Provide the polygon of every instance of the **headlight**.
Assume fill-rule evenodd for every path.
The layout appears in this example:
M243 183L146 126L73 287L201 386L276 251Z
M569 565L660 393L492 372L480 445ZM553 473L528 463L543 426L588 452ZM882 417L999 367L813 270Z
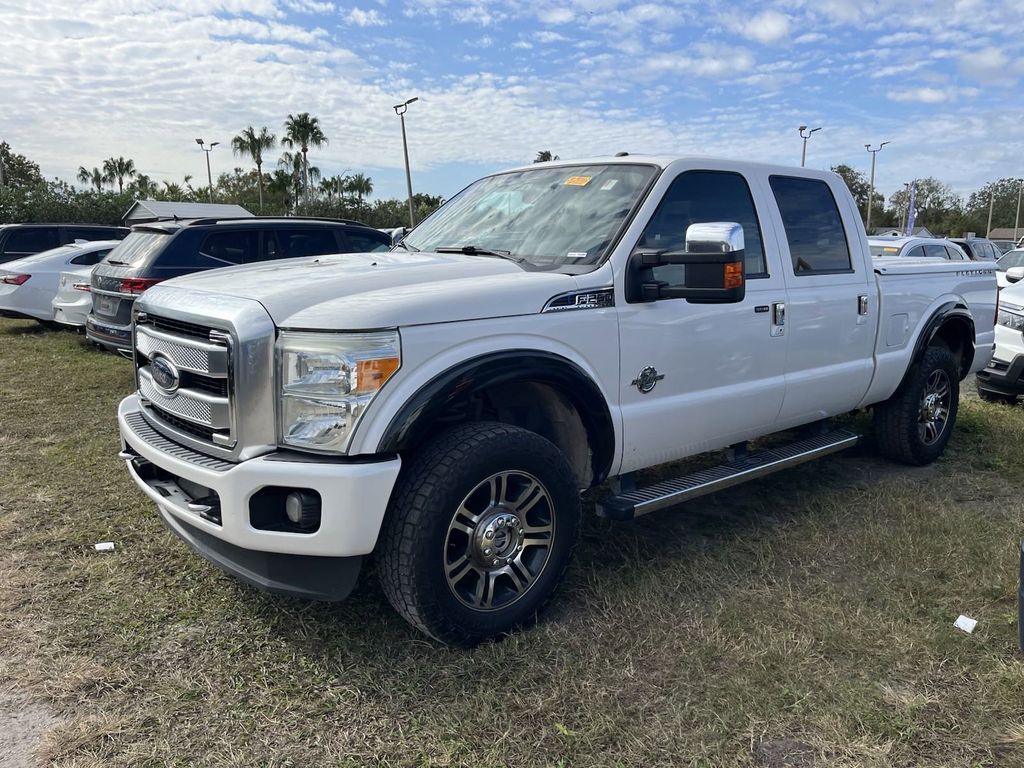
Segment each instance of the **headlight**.
M277 343L279 394L279 439L282 444L308 450L336 453L345 452L359 418L379 390L400 367L400 345L397 331L366 333L330 333L281 331Z
M998 324L1009 328L1016 331L1024 331L1024 315L1019 314L1007 311L1001 309L998 314Z

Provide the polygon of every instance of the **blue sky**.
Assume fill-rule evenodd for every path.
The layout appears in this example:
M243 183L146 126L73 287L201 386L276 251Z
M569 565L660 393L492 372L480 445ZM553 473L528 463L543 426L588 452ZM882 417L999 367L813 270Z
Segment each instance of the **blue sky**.
M482 173L529 161L538 150L549 149L566 159L621 151L708 155L799 164L798 125L823 126L808 145L808 165L823 168L841 162L867 170L870 160L863 144L891 141L878 157L877 184L887 195L915 176L936 175L965 195L992 178L1024 174L1024 0L968 0L914 3L885 0L784 0L769 3L461 0L361 0L357 4L320 0L92 0L85 3L0 0L2 110L0 137L40 163L44 174L72 180L78 165L94 166L110 155L133 157L140 170L161 181L206 174L194 136L225 143L245 125L266 126L279 133L287 112L308 111L319 116L331 144L310 157L326 174L360 170L374 178L377 196L404 196L400 128L391 105L415 95L408 118L414 189L449 196ZM222 145L212 154L215 172L243 164Z

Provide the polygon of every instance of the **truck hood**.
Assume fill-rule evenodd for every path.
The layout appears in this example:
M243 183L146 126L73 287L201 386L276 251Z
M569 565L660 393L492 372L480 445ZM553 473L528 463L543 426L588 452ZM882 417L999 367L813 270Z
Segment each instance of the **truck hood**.
M577 288L575 279L565 274L527 271L514 263L500 258L419 252L394 251L284 260L202 272L173 279L146 291L146 303L174 302L174 296L161 297L175 288L254 300L262 304L279 327L292 328L353 330L428 324L538 313L552 296Z

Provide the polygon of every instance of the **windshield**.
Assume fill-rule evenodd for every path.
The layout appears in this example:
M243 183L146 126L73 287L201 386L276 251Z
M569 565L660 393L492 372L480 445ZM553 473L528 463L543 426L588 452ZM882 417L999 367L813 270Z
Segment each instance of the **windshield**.
M476 182L461 192L408 235L402 243L418 250L467 248L466 252L501 251L536 268L556 270L562 268L573 271L599 263L657 171L655 167L623 164L608 164L530 169L488 177Z
M132 232L116 246L110 252L104 260L105 263L113 263L117 265L143 266L166 242L169 235L152 232Z
M1005 254L999 258L996 264L997 271L1005 271L1011 268L1024 266L1024 249L1015 250Z
M71 245L65 245L38 253L33 255L21 258L20 261L25 263L40 262L62 255L70 255L75 253L79 250L77 246Z

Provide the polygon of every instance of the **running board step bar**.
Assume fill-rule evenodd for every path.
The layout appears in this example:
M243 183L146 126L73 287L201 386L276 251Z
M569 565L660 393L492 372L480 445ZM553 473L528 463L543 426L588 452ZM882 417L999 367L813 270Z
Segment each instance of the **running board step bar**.
M840 429L807 438L785 445L746 455L733 461L676 478L669 479L598 502L597 511L599 515L615 520L628 520L782 470L852 447L859 441L860 435L844 429Z

